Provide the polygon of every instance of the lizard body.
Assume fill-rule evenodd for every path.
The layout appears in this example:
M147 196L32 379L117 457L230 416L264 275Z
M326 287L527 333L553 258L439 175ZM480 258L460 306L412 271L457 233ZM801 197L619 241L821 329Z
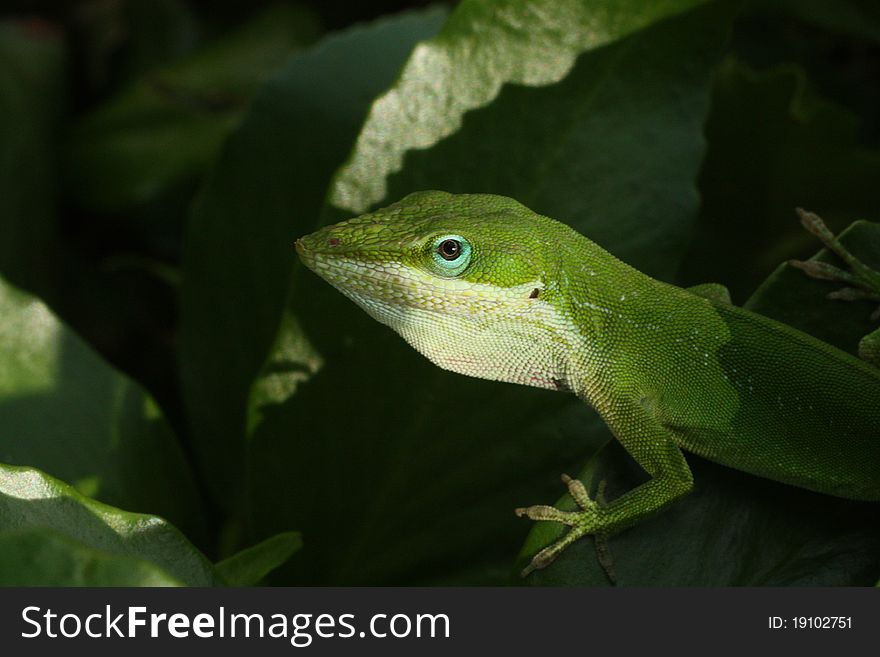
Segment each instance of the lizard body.
M880 501L880 369L786 325L726 303L710 290L686 290L649 278L567 226L534 213L512 199L489 195L457 195L422 191L384 209L322 229L297 241L297 250L304 263L439 366L465 375L573 392L596 409L617 438L651 478L608 504L597 504L578 481L563 477L581 510L568 513L542 504L516 511L533 519L560 521L573 527L564 538L536 555L526 572L547 565L569 544L584 534L606 536L633 524L688 493L694 481L681 449L754 475L844 498Z

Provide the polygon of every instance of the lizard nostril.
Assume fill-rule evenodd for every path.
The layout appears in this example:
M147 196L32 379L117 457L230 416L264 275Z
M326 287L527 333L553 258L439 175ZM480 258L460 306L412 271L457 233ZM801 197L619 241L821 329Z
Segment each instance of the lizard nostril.
M331 238L329 238L327 242L328 246L333 247L337 247L340 243L340 239L335 237Z

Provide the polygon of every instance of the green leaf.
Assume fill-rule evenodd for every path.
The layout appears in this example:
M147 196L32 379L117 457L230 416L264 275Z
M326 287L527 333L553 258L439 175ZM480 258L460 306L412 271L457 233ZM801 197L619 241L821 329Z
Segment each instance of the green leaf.
M247 403L250 388L274 342L288 293L290 275L295 259L291 243L296 236L315 228L329 178L347 153L372 98L389 84L415 42L436 33L446 14L441 10L391 18L326 38L317 47L291 58L283 70L261 89L240 128L230 136L190 218L185 247L181 310L181 337L180 354L184 392L191 417L195 446L211 486L221 502L236 499L242 468Z
M0 533L0 586L181 586L181 582L153 564L143 560L123 555L108 553L93 549L49 529L35 528Z
M827 294L846 286L840 283L818 280L807 276L804 272L786 263L779 266L744 304L746 308L797 328L854 355L858 355L858 344L860 339L877 328L877 322L870 318L877 303L867 300L852 302L826 299ZM842 244L868 266L880 270L880 224L861 221L853 224L838 236ZM845 269L844 265L837 256L823 249L810 259L830 263Z
M198 44L199 36L199 28L194 11L182 0L128 0L119 8L124 15L127 40L122 67L126 80L137 74L142 74L161 65L167 65L191 53Z
M459 5L440 35L416 48L395 85L375 101L351 157L336 177L329 199L335 206L358 213L389 196L386 192L386 177L401 168L406 151L431 147L460 128L464 113L491 103L506 82L534 87L556 83L568 76L578 56L614 42L653 23L701 4L701 0L668 0L646 3L636 0L625 0L612 3L576 0L535 0L526 4L517 0L466 0ZM471 153L475 157L482 152L478 150Z
M108 212L149 202L178 185L192 180L206 169L227 133L240 119L258 85L285 61L293 49L313 40L316 28L312 19L301 10L285 5L275 5L266 10L234 33L200 50L183 61L149 73L80 121L73 129L67 156L66 178L69 191L81 207L90 210Z
M573 468L609 436L599 418L574 396L466 378L438 369L324 283L304 272L296 281L293 310L317 358L289 347L298 343L296 326L285 322L266 375L276 377L282 365L298 363L307 374L286 402L261 405L250 445L250 494L256 531L266 536L290 523L310 538L300 555L273 577L280 582L335 584L505 583L514 551L529 527L512 508L549 499L558 492L559 473ZM730 14L728 7L711 5L652 25L608 46L582 55L559 83L538 88L505 87L489 105L467 114L459 132L426 151L408 154L404 171L390 183L394 198L418 187L508 193L552 216L567 219L588 235L600 234L614 248L653 270L673 271L698 205L692 187L699 166L711 68L719 56ZM473 29L451 20L444 40L472 39ZM436 80L436 93L443 96L447 78ZM531 23L524 22L521 33L530 34ZM320 363L314 375L306 362Z
M688 460L694 474L695 488L690 494L661 513L607 539L617 583L623 586L780 586L803 585L815 586L872 585L880 568L880 532L877 528L875 505L826 496L749 475L714 464L689 454ZM584 538L571 545L550 566L518 581L530 585L600 586L610 583L605 571L600 567L593 538ZM614 440L584 469L579 478L590 488L605 478L609 484L605 497L609 500L645 481L645 474ZM564 529L557 523L536 523L516 564L518 573L534 553L560 536ZM556 503L563 509L576 508L567 494Z
M208 586L219 582L212 565L176 528L160 517L123 511L88 498L70 486L35 469L0 464L0 530L7 540L22 546L22 541L32 544L48 537L47 533L10 536L10 532L37 529L48 529L68 539L68 550L55 538L44 542L49 556L55 554L52 561L34 568L29 584L48 580L64 573L56 560L62 558L62 552L69 552L66 558L82 563L95 559L86 549L70 549L70 540L93 550L134 560L147 561L158 568L137 567L143 575L158 579L164 570L166 584L170 578L191 586ZM119 571L122 564L118 559L112 564L103 559L107 577ZM59 585L65 581L64 576L51 583ZM75 576L68 571L65 577Z
M65 62L60 33L44 22L0 22L0 117L0 190L0 274L11 278L21 285L39 286L45 283L52 260L51 242L54 226L54 174L55 146L52 138L57 128L64 102L64 85L62 77Z
M254 546L244 549L233 556L216 564L217 571L226 583L233 586L253 586L257 584L269 573L284 563L303 546L300 532L285 532L276 535Z
M529 525L512 513L515 507L553 497L558 490L560 472L575 471L585 456L607 439L603 422L584 404L572 396L461 377L451 383L414 351L396 361L395 373L383 366L374 376L375 354L400 339L390 333L384 341L360 335L365 323L351 317L352 344L344 361L335 359L315 379L304 384L286 404L263 407L263 421L255 431L250 447L254 527L265 534L304 522L309 539L301 553L272 577L275 582L325 585L504 584L516 549ZM324 377L341 392L333 398L319 382Z
M62 323L42 302L17 290L0 278L0 461L37 467L73 484L88 495L114 505L161 514L188 530L199 532L203 522L194 483L180 449L154 402L140 387L108 365Z
M799 206L818 212L836 232L858 219L869 218L878 211L873 187L880 176L880 151L859 146L856 118L844 109L822 99L812 92L801 69L787 66L756 74L734 60L727 60L716 75L711 112L706 129L709 146L699 183L703 201L694 241L680 273L683 285L712 281L728 285L735 303L741 303L780 262L790 258L805 258L816 249L814 239L800 227L794 209Z

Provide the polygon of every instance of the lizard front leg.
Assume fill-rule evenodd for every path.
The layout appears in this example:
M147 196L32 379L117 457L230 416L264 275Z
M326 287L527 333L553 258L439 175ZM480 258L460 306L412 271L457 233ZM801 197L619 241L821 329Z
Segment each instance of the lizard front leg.
M625 397L600 412L616 437L643 469L650 475L651 479L608 503L602 503L591 498L581 482L563 474L563 479L578 507L579 511L563 511L551 506L541 505L515 509L516 514L534 520L559 522L571 527L565 536L536 554L522 573L523 577L550 564L570 545L583 536L591 535L603 538L620 531L659 511L689 492L694 484L691 471L681 451L673 441L670 433L638 399Z

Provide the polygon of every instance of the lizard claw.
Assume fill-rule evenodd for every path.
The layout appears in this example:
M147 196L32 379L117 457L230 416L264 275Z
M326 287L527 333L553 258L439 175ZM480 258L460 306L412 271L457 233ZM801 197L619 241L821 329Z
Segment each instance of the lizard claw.
M548 505L536 505L528 507L514 509L518 517L527 517L530 519L538 521L550 521L559 522L573 527L576 524L578 513L574 512L567 512Z
M580 480L571 478L566 474L562 474L561 479L566 485L571 496L581 509L587 509L594 506L594 502L590 499L585 487Z

